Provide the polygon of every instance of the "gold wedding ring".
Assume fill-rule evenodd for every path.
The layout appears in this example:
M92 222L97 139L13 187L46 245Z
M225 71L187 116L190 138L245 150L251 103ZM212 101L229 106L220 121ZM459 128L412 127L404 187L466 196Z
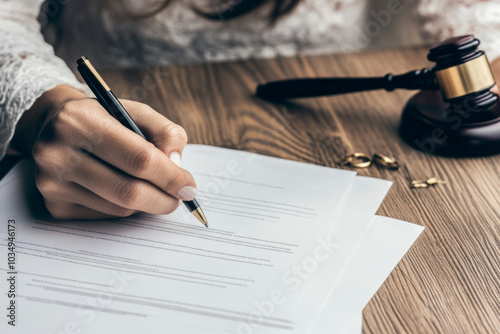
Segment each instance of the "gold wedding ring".
M395 159L381 154L375 153L373 157L373 161L379 165L385 167L389 169L397 170L399 168L399 164L397 160Z
M366 168L371 166L372 160L370 156L366 154L362 153L355 153L348 155L341 160L340 163L343 166L347 165L348 166L358 168Z

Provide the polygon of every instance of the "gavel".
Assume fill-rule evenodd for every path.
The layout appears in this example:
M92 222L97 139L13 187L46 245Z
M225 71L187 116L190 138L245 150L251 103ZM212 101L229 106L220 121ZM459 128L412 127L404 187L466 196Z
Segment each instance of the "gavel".
M477 48L481 42L472 35L465 35L448 39L432 47L426 58L435 63L435 67L416 70L400 75L387 74L382 77L356 78L308 78L271 82L257 86L256 96L271 101L289 99L324 96L380 89L391 91L395 89L419 89L423 91L411 98L404 109L399 132L403 139L412 146L427 153L454 156L478 156L500 153L500 107L498 95L491 90L495 85L495 79L485 53Z

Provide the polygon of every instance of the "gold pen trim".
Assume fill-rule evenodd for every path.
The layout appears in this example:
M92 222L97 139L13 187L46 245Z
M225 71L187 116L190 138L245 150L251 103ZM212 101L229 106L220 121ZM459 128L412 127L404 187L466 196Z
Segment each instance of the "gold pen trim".
M202 223L206 226L208 226L207 224L208 222L201 208L197 208L197 209L192 211L191 213Z
M84 59L83 62L86 66L92 73L98 81L99 81L106 91L110 91L110 89L108 85L105 82L100 75L95 69L88 59Z

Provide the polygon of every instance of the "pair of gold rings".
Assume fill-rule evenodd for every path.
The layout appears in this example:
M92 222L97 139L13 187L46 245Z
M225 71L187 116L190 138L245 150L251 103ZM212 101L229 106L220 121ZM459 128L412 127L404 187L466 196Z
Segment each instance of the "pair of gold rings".
M340 163L343 166L348 166L356 168L367 168L371 166L373 162L380 166L390 169L396 170L399 168L399 164L397 160L393 158L381 154L375 153L372 157L366 154L362 153L355 153L348 155L341 160Z

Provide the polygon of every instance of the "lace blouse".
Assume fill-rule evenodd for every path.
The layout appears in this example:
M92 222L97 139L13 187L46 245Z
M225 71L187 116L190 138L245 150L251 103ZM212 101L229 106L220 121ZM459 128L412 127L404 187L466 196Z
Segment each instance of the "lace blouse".
M472 33L482 41L481 49L486 51L490 61L500 56L500 1L440 0L304 0L290 13L271 25L267 19L269 8L263 7L248 15L229 21L204 19L190 10L196 0L173 1L167 9L152 17L140 20L119 18L102 6L103 0L77 1L73 0L55 1L53 5L41 10L43 0L0 0L0 159L4 156L15 130L16 124L24 111L28 110L42 93L60 84L65 84L89 92L77 79L68 65L74 68L75 59L86 54L98 67L120 67L156 64L290 56L303 53L354 52L373 45L391 46L435 42L451 36ZM47 18L59 14L63 35L56 55L51 44L47 43L41 31ZM132 12L140 12L152 5L157 4L158 0L119 0ZM62 12L58 3L65 3Z

